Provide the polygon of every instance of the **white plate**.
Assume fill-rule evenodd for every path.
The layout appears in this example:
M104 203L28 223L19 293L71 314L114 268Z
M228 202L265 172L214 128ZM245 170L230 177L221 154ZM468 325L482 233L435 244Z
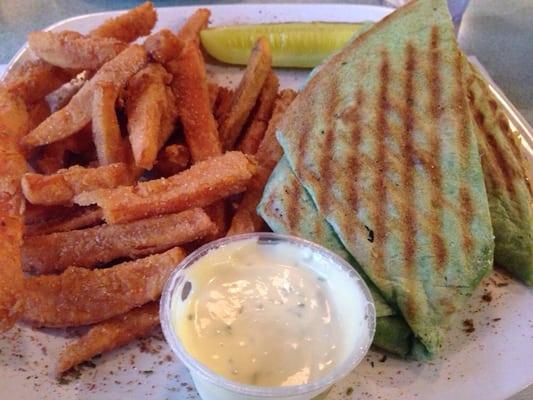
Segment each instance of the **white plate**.
M507 398L533 382L533 339L533 298L532 291L499 273L495 273L481 284L460 321L470 317L474 322L475 332L467 334L460 323L449 333L450 345L445 355L431 362L423 364L389 358L382 363L382 354L372 350L364 362L343 381L334 387L326 399L333 400L350 398L365 399L470 399L499 400ZM79 378L68 384L58 384L51 373L59 350L66 340L58 331L39 331L20 325L0 339L0 398L29 399L118 399L125 396L132 399L198 399L187 370L172 356L169 347L160 339L153 339L135 344L103 356L95 362L97 368L85 368ZM212 6L212 24L247 23L282 21L347 21L378 20L390 11L384 8L354 5L239 5ZM53 30L71 29L86 32L117 12L83 16L63 21L53 26ZM165 27L175 30L196 7L160 8L157 29ZM209 65L209 71L219 83L236 84L242 69ZM279 70L282 86L299 87L308 73L304 71ZM526 132L527 125L516 113L510 120L527 137L530 157L532 136ZM11 65L30 56L24 47L12 61ZM493 299L490 304L480 299L485 293L491 293ZM509 112L515 112L509 103L504 105Z

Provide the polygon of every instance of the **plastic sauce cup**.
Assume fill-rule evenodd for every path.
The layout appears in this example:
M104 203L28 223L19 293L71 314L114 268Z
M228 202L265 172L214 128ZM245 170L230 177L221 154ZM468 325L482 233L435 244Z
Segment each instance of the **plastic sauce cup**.
M301 400L316 399L324 397L333 384L339 381L355 368L365 356L372 342L375 330L375 310L372 298L366 285L354 268L340 257L321 246L293 236L270 233L254 233L225 238L208 243L195 251L182 261L171 275L162 294L160 312L161 323L164 335L172 350L188 369L200 395L205 400L239 400L282 399ZM260 246L268 246L283 243L295 246L305 254L313 253L324 267L317 271L328 280L330 287L330 301L335 304L344 340L351 346L342 359L325 375L305 384L289 386L268 387L245 384L230 380L214 372L191 356L184 347L175 329L171 315L173 302L187 302L191 284L187 278L189 271L195 267L195 262L207 254L230 243L249 240L254 238ZM182 310L187 307L177 307Z

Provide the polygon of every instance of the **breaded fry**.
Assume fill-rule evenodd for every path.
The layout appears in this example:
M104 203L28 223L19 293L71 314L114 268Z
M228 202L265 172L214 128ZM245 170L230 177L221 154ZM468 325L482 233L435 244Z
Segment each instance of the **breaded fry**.
M24 201L20 187L20 178L26 170L26 161L22 155L18 144L19 140L28 130L29 118L24 102L21 98L11 95L5 90L0 88L0 239L0 259L2 263L0 267L0 333L8 330L15 323L23 309L25 298L21 265L20 250L22 243Z
M25 237L41 235L57 232L66 232L89 227L100 224L103 220L103 214L100 209L93 207L65 207L61 215L57 215L46 219L42 221L30 224L26 223L24 233Z
M171 61L168 65L168 70L173 75L172 88L177 97L178 113L182 123L186 141L190 151L193 162L201 161L213 156L222 154L222 150L215 120L211 109L204 61L199 48L194 42L184 49L179 58Z
M266 38L262 37L257 40L250 56L247 67L235 93L229 110L220 127L220 136L224 149L233 149L235 144L248 117L250 112L254 106L271 68L272 59L270 47Z
M125 155L124 142L121 136L119 124L115 108L115 104L118 96L118 91L116 86L108 82L102 82L95 85L92 103L92 125L93 139L96 149L99 164L102 166L120 162L125 162Z
M105 63L112 59L126 48L127 44L114 38L96 37L84 36L77 32L65 30L60 32L40 31L28 33L28 43L30 48L37 56L50 64L63 68L79 70L95 70L101 67Z
M88 34L93 37L99 37L114 38L123 42L129 43L140 37L148 35L154 26L157 20L157 14L151 2L148 1L140 5L117 17L109 19Z
M220 89L220 86L215 83L208 83L208 87L209 101L211 109L212 110L214 110L215 104L218 97L218 93Z
M160 175L166 177L177 174L187 168L190 162L190 153L187 146L179 144L173 144L167 146L159 152L155 167L156 172Z
M284 153L275 136L276 129L287 108L295 97L295 93L291 90L284 90L276 101L272 117L269 122L267 130L256 154L256 158L259 164L257 171L250 183L248 189L245 193L232 219L230 227L227 234L229 236L237 234L248 233L259 231L263 229L265 224L261 217L257 214L256 209L261 199L266 184L276 164Z
M15 96L20 97L28 106L42 99L48 94L54 91L73 78L75 74L71 72L52 65L42 60L28 60L19 64L10 71L6 77L0 84L0 86L4 86L7 91Z
M179 39L168 29L162 29L162 30L151 35L144 41L144 47L153 60L164 65L171 60L179 56L183 47L183 42Z
M199 208L195 208L176 214L169 214L117 225L100 225L95 227L65 232L60 232L37 236L27 237L22 248L23 271L38 274L44 274L61 272L70 266L89 268L100 266L122 257L132 259L164 251L170 248L197 240L214 231L214 225L205 212Z
M100 188L114 188L119 186L132 184L136 177L127 164L121 163L110 164L110 165L93 168L87 168L76 165L66 169L60 170L52 175L44 175L33 173L25 173L21 181L23 193L27 200L33 204L50 205L70 204L74 196L85 191L94 190Z
M204 207L233 194L240 193L246 189L247 184L255 172L256 168L254 161L240 152L228 152L223 155L199 162L187 170L171 177L138 183L134 186L129 186L113 189L102 189L77 195L74 200L78 205L85 205L96 204L103 209L106 222L111 223L121 223L156 215L178 212L193 207Z
M279 84L277 76L271 71L266 79L258 99L257 104L250 118L251 122L241 139L237 147L238 150L243 152L246 154L255 154L263 138L269 122L277 95Z
M176 98L169 86L172 77L160 64L150 64L133 76L129 83L126 102L127 125L133 157L137 166L149 170L151 169L157 157L158 152L164 144L174 129L177 118Z
M42 99L31 105L28 109L29 117L29 130L33 129L41 123L47 118L48 118L51 112L48 102L44 99Z
M196 10L194 14L190 16L180 30L177 35L180 40L186 45L192 41L199 43L199 32L207 27L209 18L211 14L210 9L201 8Z
M37 326L54 327L62 327L77 326L97 323L124 313L134 308L158 299L165 283L170 274L187 254L180 248L176 247L164 253L155 255L129 262L122 263L106 269L90 269L70 267L60 275L45 275L25 278L25 289L27 293L26 306L22 315L22 319Z
M61 351L56 369L56 371L59 375L79 364L90 359L96 355L110 351L125 345L138 338L148 336L153 329L159 325L159 304L156 302L151 302L141 307L135 308L126 313L105 321L99 323L91 327L89 331L79 338L69 344Z
M234 91L225 87L221 87L218 93L217 98L214 109L214 115L218 126L220 126L227 115L230 109L233 99Z
M76 93L65 107L54 113L41 124L22 139L22 144L30 148L47 144L66 138L77 132L89 123L91 116L91 105L95 87L102 82L111 82L115 87L119 88L123 87L129 78L146 64L147 60L147 55L142 46L138 45L132 45L116 57L102 66L92 79L88 82Z

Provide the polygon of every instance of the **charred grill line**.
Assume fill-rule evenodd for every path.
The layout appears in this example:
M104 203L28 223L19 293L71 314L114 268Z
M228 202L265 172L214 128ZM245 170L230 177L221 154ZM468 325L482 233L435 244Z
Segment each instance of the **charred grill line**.
M300 215L300 211L298 207L302 194L303 189L298 181L299 180L294 179L293 185L291 187L289 193L286 193L287 197L286 212L286 216L288 224L289 229L291 233L296 233L299 231Z

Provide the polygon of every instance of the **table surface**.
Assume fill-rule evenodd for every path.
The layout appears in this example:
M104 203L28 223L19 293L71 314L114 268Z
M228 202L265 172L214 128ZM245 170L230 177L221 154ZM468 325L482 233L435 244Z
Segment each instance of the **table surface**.
M533 126L533 0L472 0L465 14L459 34L460 44L467 54L473 54L480 60L495 81L529 122ZM129 8L141 2L130 0L0 0L0 64L7 63L24 42L27 32L41 29L60 20L77 15L102 11ZM234 3L238 1L187 1L155 0L154 4L159 7L181 5ZM533 399L533 386L515 396L511 400L520 400ZM349 3L378 4L382 2L375 0L349 1ZM293 0L289 2L306 2ZM338 2L323 0L321 2ZM240 1L244 3L255 1ZM280 2L273 0L268 2Z

